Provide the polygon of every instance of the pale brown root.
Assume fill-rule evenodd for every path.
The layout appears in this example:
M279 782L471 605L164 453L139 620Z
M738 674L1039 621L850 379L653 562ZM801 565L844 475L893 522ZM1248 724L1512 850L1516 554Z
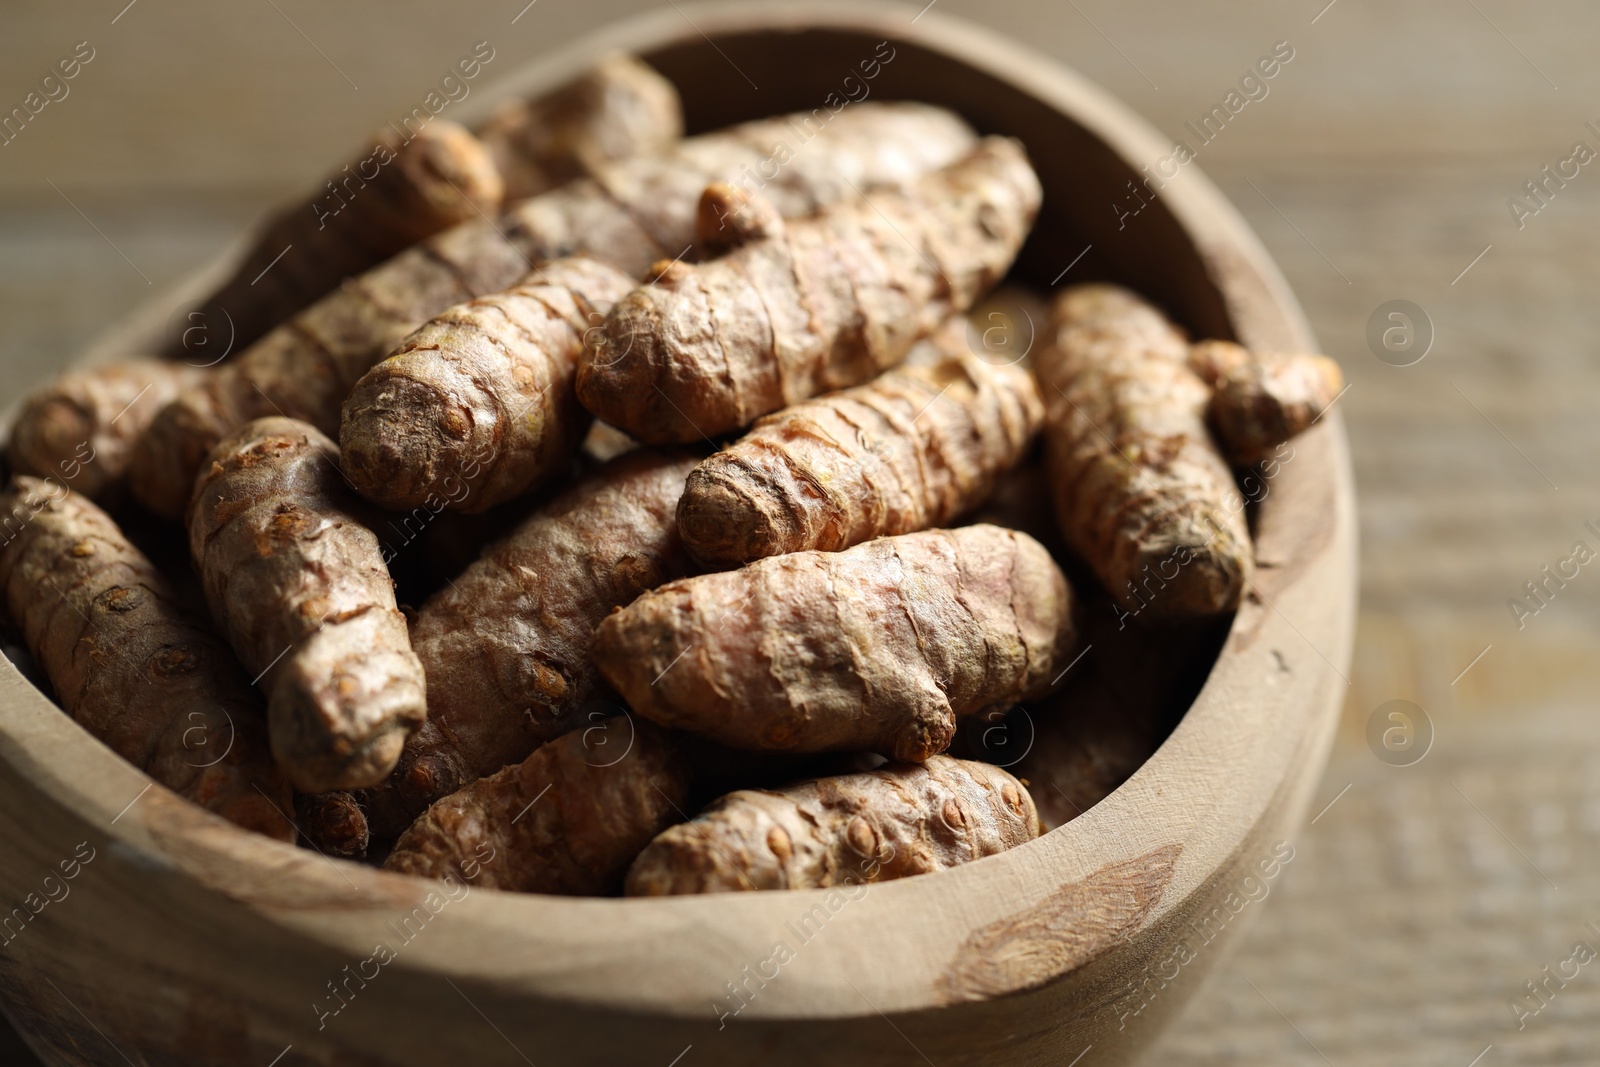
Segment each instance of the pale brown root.
M906 187L843 200L812 218L783 223L779 211L737 187L710 185L701 204L702 238L733 250L698 267L676 262L657 270L657 280L619 301L586 352L576 381L581 401L596 415L648 443L688 442L743 428L761 416L826 391L858 385L900 361L914 343L987 292L1008 269L1034 219L1040 200L1039 182L1017 142L991 136L960 159Z
M1327 356L1296 353L1253 353L1228 342L1206 341L1191 348L1190 364L1214 389L1208 408L1208 422L1231 462L1239 466L1252 466L1268 459L1281 446L1316 423L1345 388L1339 365Z
M68 372L24 400L12 427L6 455L13 473L51 478L91 499L104 502L120 497L133 445L159 412L185 388L199 383L201 369L163 360L137 359L110 363Z
M841 552L800 552L763 559L740 570L702 575L663 585L609 616L597 629L591 654L600 672L640 715L738 748L797 752L871 750L894 759L920 761L947 748L958 716L1015 703L1047 692L1076 645L1066 581L1041 545L1022 534L985 525L881 538Z
M308 198L283 209L267 221L227 283L184 319L173 351L196 363L212 361L226 342L237 352L340 284L423 240L460 223L495 215L502 204L543 193L609 162L661 151L681 136L681 112L675 89L648 66L628 56L611 56L544 96L506 104L475 134L446 119L420 113L383 128L344 165L331 171Z
M1187 364L1189 347L1181 332L1135 294L1109 285L1085 285L1064 290L1053 303L1050 341L1033 362L1048 412L1044 437L1058 520L1066 540L1128 614L1145 620L1218 614L1233 610L1253 572L1253 554L1242 501L1228 465L1212 440L1204 419L1211 392Z
M723 797L690 822L667 828L633 862L626 880L627 896L651 896L757 890L853 887L942 870L1009 849L1039 836L1039 818L1027 789L1007 772L985 763L934 756L922 764L891 764L873 771L815 779L771 791L743 790Z
M596 895L616 892L632 859L664 828L685 818L691 770L669 733L625 715L584 730L574 731L542 747L521 762L471 784L434 804L402 835L385 863L386 869L426 877L462 879L475 887L570 895Z
M798 404L766 417L734 445L710 457L690 475L678 513L680 531L691 554L710 567L734 566L767 556L812 549L835 551L879 537L947 525L980 503L1022 455L1044 419L1033 377L1022 367L990 363L970 350L968 322L957 316L914 350L906 363L861 386Z
M218 446L197 483L189 520L190 549L212 611L248 669L256 673L268 696L268 720L274 755L300 792L317 793L378 784L393 769L405 740L425 718L423 671L411 646L377 537L358 517L359 503L337 472L338 448L309 425L275 417L251 423Z
M683 124L680 102L674 86L649 66L632 56L618 54L605 57L574 81L542 97L505 103L476 131L493 158L506 186L506 200L512 201L538 195L565 182L588 175L605 164L664 151L682 136Z
M0 493L0 580L11 617L68 714L95 737L164 786L237 825L286 841L293 840L289 785L271 760L259 702L229 651L180 607L163 577L95 504L54 482L18 476Z
M343 470L360 494L392 511L418 509L476 512L517 497L567 469L592 419L577 401L572 382L586 333L634 283L628 276L592 259L568 258L541 265L512 289L451 308L430 320L362 378L343 407L340 435Z
M681 142L668 152L602 166L593 176L514 204L497 218L463 222L360 275L222 364L202 388L187 391L160 412L135 449L129 480L135 496L155 513L176 520L181 516L199 464L221 438L250 419L278 415L302 419L331 436L338 434L341 406L362 376L432 316L473 298L510 288L540 261L578 254L598 259L629 275L640 275L655 259L691 253L697 205L707 183L746 180L770 161L775 146L790 141L809 115L755 121ZM961 155L974 142L970 128L948 112L923 105L862 103L843 112L814 134L761 191L788 216L800 217L844 196L909 182Z
M348 162L330 172L309 196L269 217L228 282L180 320L181 331L171 353L197 364L216 358L225 342L240 351L290 316L338 287L343 279L362 273L423 239L500 208L505 187L488 149L461 125L438 118L414 133L386 127L378 131Z

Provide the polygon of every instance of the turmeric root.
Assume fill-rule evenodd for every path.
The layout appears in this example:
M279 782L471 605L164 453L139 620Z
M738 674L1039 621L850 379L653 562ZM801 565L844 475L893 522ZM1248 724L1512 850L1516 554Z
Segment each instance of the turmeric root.
M185 342L188 331L175 342L174 354L198 363L222 339L239 350L337 286L345 278L363 272L431 235L499 208L505 188L488 149L458 124L439 118L414 133L387 127L370 139L356 156L330 174L312 197L284 209L268 220L230 278L183 321L202 326L206 351L193 351Z
M588 656L596 625L612 610L687 570L673 515L685 479L698 457L641 450L625 454L536 512L420 608L411 637L427 678L428 720L406 744L395 773L383 785L362 794L375 835L392 837L433 801L527 756L537 746L574 728L609 695Z
M543 193L606 162L662 150L681 136L682 120L676 92L666 80L638 60L618 55L600 62L573 81L539 98L506 104L475 136L454 122L436 118L415 130L408 124L379 131L348 164L332 172L313 196L270 218L229 280L184 321L203 325L207 345L225 337L239 350L352 276L369 269L418 242L462 222L496 212L502 203ZM178 340L175 350L198 362L200 355Z
M1338 364L1326 356L1294 353L1253 353L1231 342L1205 341L1190 348L1190 367L1214 389L1208 408L1208 421L1229 459L1238 466L1252 466L1270 457L1276 448L1313 425L1343 390L1343 378Z
M1039 836L1038 814L1026 788L1005 771L988 764L935 755L922 764L890 764L876 770L807 781L774 791L743 790L725 796L691 821L667 828L637 856L627 874L626 895L645 896L861 885L941 870L1003 851Z
M525 199L592 172L607 163L662 152L681 137L683 127L680 103L674 86L649 66L631 56L619 54L603 58L577 79L544 97L504 103L477 132L504 180L506 201Z
M512 284L528 267L515 248L500 240L487 221L460 224L351 280L216 369L199 388L187 390L161 411L136 445L128 477L133 494L153 512L173 520L182 516L194 478L208 454L225 436L252 419L280 414L310 423L323 433L337 435L340 406L360 376L432 315L483 292L493 292Z
M249 670L257 673L268 695L268 724L274 755L299 791L313 793L378 784L392 770L406 736L423 721L425 713L423 670L411 647L376 536L352 514L357 501L340 480L337 447L312 427L285 418L254 421L218 446L197 482L189 520L190 549L211 610Z
M737 747L800 752L871 750L902 761L921 761L947 748L958 717L1048 692L1075 640L1066 582L1046 551L1030 537L996 527L972 526L882 538L838 553L809 551L763 559L740 570L702 575L666 584L607 617L597 629L591 654L602 676L644 717Z
M312 794L297 794L294 799L298 828L302 837L321 853L328 856L359 857L366 855L370 842L370 832L365 814L352 793L343 790Z
M7 455L12 472L57 480L90 499L105 501L116 496L122 485L132 446L160 410L184 388L199 382L202 370L163 360L140 359L115 362L68 372L23 401L11 429Z
M554 894L596 895L616 892L631 861L657 833L685 817L690 780L689 766L666 731L621 715L598 726L568 734L540 748L525 760L473 783L432 805L400 838L384 865L389 870L426 877L457 876L479 887Z
M1212 441L1204 421L1210 391L1187 364L1188 346L1181 332L1135 294L1106 284L1065 289L1052 303L1052 342L1036 354L1035 369L1047 408L1045 443L1058 520L1066 540L1126 612L1156 619L1220 614L1234 609L1253 571L1253 550L1230 468Z
M1213 340L1203 340L1189 346L1187 360L1189 368L1213 391L1229 373L1251 362L1254 358L1253 354L1242 346L1232 342Z
M389 510L410 511L433 498L441 509L476 512L518 496L566 468L592 420L577 400L572 382L587 328L635 285L629 277L597 261L578 257L543 263L512 289L450 308L429 321L361 379L344 405L340 431L343 470L358 492Z
M795 134L787 119L777 117L682 141L673 151L604 166L594 176L515 204L496 221L465 222L411 248L332 293L218 368L203 389L189 390L160 413L137 445L129 479L135 496L158 515L180 517L196 471L217 440L252 418L278 414L299 418L332 435L338 432L341 405L362 375L428 319L453 305L512 286L538 261L582 253L636 276L658 257L684 254L693 240L696 204L708 182L733 178L772 163L771 153ZM921 105L861 104L842 112L807 142L804 152L783 167L764 189L782 211L803 214L850 192L850 181L863 188L905 181L958 155L973 143L971 131L950 113Z
M631 293L614 308L580 364L577 383L580 400L599 417L647 443L685 442L746 427L756 418L825 391L859 384L901 360L914 342L982 296L1005 273L1032 224L1041 197L1038 181L1016 141L991 137L963 158L903 189L841 201L812 219L785 224L774 206L729 185L708 186L701 204L700 238L734 250L696 268L679 262L663 265L655 282Z
M836 551L878 537L943 526L981 502L999 478L1016 463L1043 421L1043 410L1031 375L1021 367L989 364L969 350L967 321L957 316L913 351L906 363L859 387L802 403L766 417L733 446L710 457L690 474L678 511L679 529L690 554L706 565L721 568L773 555L810 549Z
M240 826L286 841L293 841L289 787L271 759L257 701L229 651L180 610L158 570L125 538L110 517L84 497L49 481L18 475L0 492L0 580L12 619L69 715L117 754L174 792Z
M586 253L637 277L662 258L695 259L707 249L696 247L699 205L707 185L726 181L742 189L754 189L785 218L808 218L828 205L859 195L859 191L904 187L966 154L977 140L963 120L940 108L912 102L867 102L841 111L819 129L809 112L748 122L684 140L670 151L599 168L589 180L579 180L549 194L520 202L504 215L513 241L532 242L531 259Z

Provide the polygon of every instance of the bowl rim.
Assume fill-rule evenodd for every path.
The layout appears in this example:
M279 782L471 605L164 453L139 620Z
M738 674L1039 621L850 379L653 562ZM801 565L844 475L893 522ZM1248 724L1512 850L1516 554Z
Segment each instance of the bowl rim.
M677 1016L702 1016L729 1000L732 982L771 963L774 941L823 908L827 932L778 965L792 978L748 1002L751 1018L846 1017L926 1009L1035 989L1111 952L1215 890L1215 872L1236 864L1267 824L1294 825L1303 814L1331 741L1349 660L1354 607L1354 503L1342 423L1336 411L1309 435L1259 514L1259 595L1242 607L1200 694L1170 737L1127 782L1089 812L1024 846L950 871L875 885L835 908L838 889L657 899L577 899L474 890L449 903L451 922L405 951L407 971L478 982L542 1000ZM0 765L111 841L205 892L284 926L355 961L438 890L432 883L325 857L241 831L169 794L79 728L8 663L0 672ZM683 40L789 27L892 34L1022 87L1106 143L1125 160L1156 159L1170 144L1122 104L1058 63L962 19L898 4L685 4L628 19L480 90L472 104L479 116L500 100L559 83L607 50L650 51ZM1314 349L1314 341L1287 284L1237 213L1193 165L1162 194L1222 293L1242 342ZM1133 864L1156 888L1136 913L1056 958L963 985L976 959L993 951L995 932L1065 909L1063 893ZM226 265L219 265L144 306L92 347L86 363L128 350L129 338L154 336L169 309L204 288ZM1288 656L1294 666L1283 682L1266 683Z

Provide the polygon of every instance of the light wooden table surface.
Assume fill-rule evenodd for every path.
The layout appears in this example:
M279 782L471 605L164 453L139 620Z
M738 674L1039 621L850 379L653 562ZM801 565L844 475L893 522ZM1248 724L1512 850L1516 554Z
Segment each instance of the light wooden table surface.
M1297 855L1251 923L1229 937L1232 954L1150 1062L1173 1064L1416 1065L1592 1064L1600 1060L1600 966L1584 967L1536 1014L1515 1015L1508 1004L1583 941L1600 951L1600 848L1600 733L1594 721L1600 566L1583 567L1522 629L1506 603L1583 541L1600 553L1600 421L1600 322L1593 293L1600 260L1600 165L1585 167L1519 230L1506 200L1581 140L1600 152L1600 70L1590 54L1600 35L1600 11L1579 2L1260 2L936 0L939 11L985 22L1062 58L1122 97L1174 137L1221 98L1252 62L1282 39L1296 51L1266 98L1249 105L1198 160L1258 228L1352 385L1343 400L1361 493L1363 609L1343 731L1316 806L1330 805L1293 842ZM316 5L300 0L206 6L194 0L113 0L92 4L8 3L0 12L0 104L6 109L80 39L97 51L71 90L0 155L0 401L37 382L107 324L211 255L264 205L304 185L371 127L405 108L478 39L495 43L494 74L643 3L542 0L522 11L522 0L381 4ZM1429 755L1409 768L1381 763L1365 741L1368 717L1394 698L1420 705L1436 733ZM1422 306L1436 335L1426 358L1406 368L1380 362L1365 340L1370 315L1397 298Z

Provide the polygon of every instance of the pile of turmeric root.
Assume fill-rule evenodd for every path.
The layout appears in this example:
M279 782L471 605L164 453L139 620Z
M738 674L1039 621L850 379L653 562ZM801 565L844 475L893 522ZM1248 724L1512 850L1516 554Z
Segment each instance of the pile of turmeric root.
M933 872L1017 846L1090 807L1136 769L1163 737L1178 688L1200 671L1253 577L1249 513L1235 479L1274 464L1339 395L1339 369L1322 356L1255 353L1223 340L1194 344L1152 304L1112 284L1077 285L1043 297L1000 285L1029 234L1043 193L1022 146L928 105L877 102L768 119L686 138L673 86L637 60L614 56L548 96L507 106L474 131L443 121L375 137L310 200L275 217L203 313L233 323L237 347L213 366L184 348L73 371L25 401L11 426L0 520L0 580L23 665L85 729L164 786L246 829L393 870L533 893L653 895L827 886ZM1029 352L997 352L983 340L997 321L1037 326Z

